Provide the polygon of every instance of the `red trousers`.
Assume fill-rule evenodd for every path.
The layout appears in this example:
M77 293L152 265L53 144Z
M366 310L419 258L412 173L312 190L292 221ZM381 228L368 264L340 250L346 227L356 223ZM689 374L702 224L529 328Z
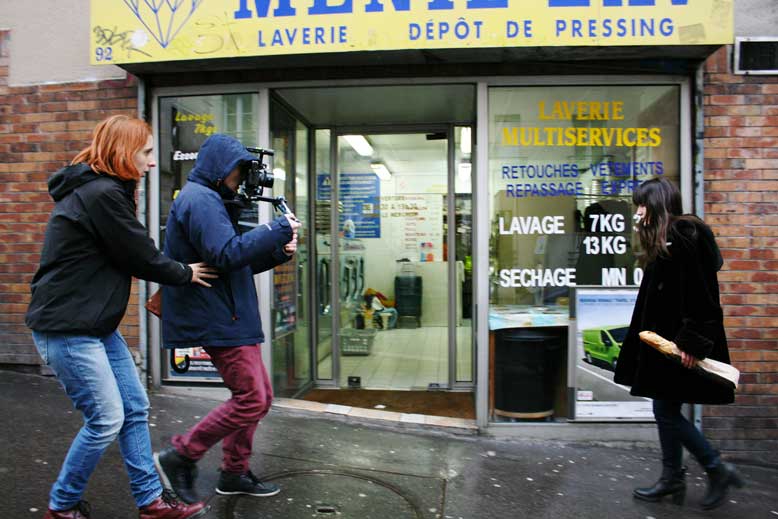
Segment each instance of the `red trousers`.
M186 433L172 437L172 444L180 454L194 460L199 460L214 445L223 439L223 456L222 471L242 474L249 470L249 461L252 451L254 433L260 421L270 409L273 396L272 387L262 360L260 345L232 347L206 347L205 349L232 395L231 399L217 407Z

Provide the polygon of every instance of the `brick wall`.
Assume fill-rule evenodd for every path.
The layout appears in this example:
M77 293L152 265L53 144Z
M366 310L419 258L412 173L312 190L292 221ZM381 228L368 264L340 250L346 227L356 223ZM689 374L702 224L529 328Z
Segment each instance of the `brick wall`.
M732 362L741 371L741 384L735 404L730 406L707 407L704 425L708 435L726 454L736 457L778 464L778 339L778 76L753 76L733 75L730 60L731 48L725 46L706 62L704 99L705 129L705 218L715 231L725 259L724 269L719 278Z
M13 87L8 85L9 60L8 49L10 31L0 31L0 237L0 364L39 364L40 360L34 348L29 331L24 324L24 316L30 297L29 284L37 268L47 220L53 204L47 192L47 180L52 173L66 164L88 143L92 129L98 121L110 115L121 113L136 116L136 80L132 77L122 80ZM133 297L121 329L130 344L138 346L137 283L133 286Z

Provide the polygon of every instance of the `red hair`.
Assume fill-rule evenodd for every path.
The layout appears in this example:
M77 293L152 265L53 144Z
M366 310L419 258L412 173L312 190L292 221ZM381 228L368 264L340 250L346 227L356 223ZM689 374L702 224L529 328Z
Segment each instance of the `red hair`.
M96 172L115 176L123 180L139 180L142 174L135 165L134 156L137 152L143 149L152 133L151 127L144 121L124 115L115 115L98 123L93 132L91 143L74 158L71 164L86 163Z

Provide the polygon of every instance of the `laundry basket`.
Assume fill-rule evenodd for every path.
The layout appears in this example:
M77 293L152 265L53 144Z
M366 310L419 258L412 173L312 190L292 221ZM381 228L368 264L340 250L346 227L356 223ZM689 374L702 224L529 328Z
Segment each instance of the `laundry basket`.
M341 331L340 338L340 350L342 355L370 355L372 346L377 330L373 329L358 329L348 328Z

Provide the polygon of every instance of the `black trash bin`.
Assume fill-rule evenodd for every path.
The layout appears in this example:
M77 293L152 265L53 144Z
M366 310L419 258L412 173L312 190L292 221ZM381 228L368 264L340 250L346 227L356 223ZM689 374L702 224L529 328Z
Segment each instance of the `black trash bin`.
M422 311L422 291L423 285L421 276L404 274L395 277L395 306L401 323L403 318L410 317L414 319L417 327L421 325L420 319Z
M495 344L494 404L495 414L513 418L538 419L553 416L556 388L563 359L564 333L558 330L548 329L505 329L496 331Z

